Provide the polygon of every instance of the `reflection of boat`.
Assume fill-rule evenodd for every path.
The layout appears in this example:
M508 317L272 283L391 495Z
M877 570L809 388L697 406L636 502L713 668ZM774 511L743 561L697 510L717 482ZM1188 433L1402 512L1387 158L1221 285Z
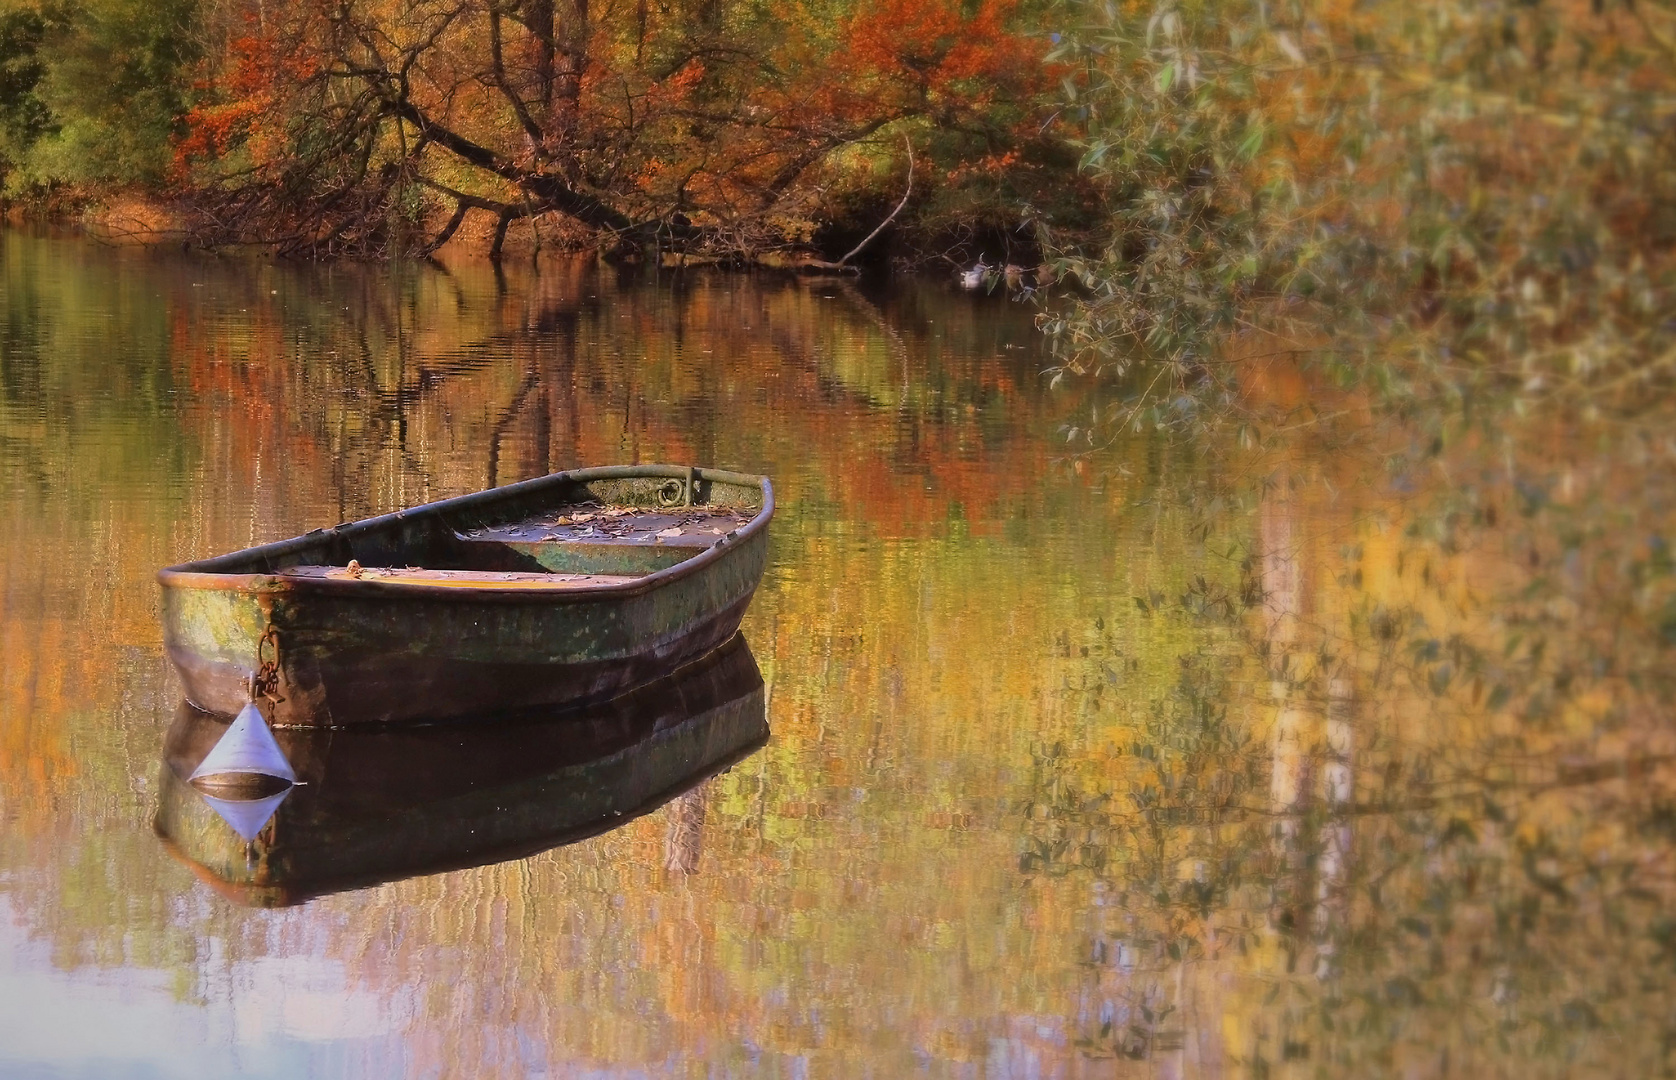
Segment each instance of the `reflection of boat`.
M703 661L604 705L554 718L530 716L473 723L367 729L282 729L275 733L301 782L256 808L260 792L241 802L207 798L185 780L228 729L225 723L184 703L166 738L156 828L173 851L215 887L243 903L269 907L297 903L320 894L521 857L604 832L656 808L759 748L768 736L762 675L742 637L737 637Z
M160 571L166 646L194 705L230 717L258 691L268 699L267 719L277 725L345 725L468 715L535 706L604 700L701 656L733 636L762 574L773 497L766 477L684 467L645 465L577 470L452 499Z

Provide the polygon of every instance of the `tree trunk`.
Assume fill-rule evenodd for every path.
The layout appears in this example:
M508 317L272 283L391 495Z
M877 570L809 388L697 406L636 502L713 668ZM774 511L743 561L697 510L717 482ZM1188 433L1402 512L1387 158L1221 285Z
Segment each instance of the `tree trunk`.
M562 41L557 41L551 107L552 124L550 128L562 148L561 153L573 158L580 106L580 87L588 64L587 49L589 35L588 0L572 0L571 11L562 32Z
M537 96L542 106L544 115L550 115L554 94L556 40L555 29L554 0L530 0L526 10L526 25L531 35L532 67L535 73Z

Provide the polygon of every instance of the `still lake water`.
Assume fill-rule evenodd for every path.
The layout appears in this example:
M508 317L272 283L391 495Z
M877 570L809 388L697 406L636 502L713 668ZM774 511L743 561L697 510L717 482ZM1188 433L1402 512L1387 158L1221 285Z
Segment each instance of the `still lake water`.
M1049 389L1028 307L920 281L891 287L723 275L628 279L594 266L276 267L8 232L0 254L0 1077L1666 1076L1676 1063L1676 813L1669 425L1597 430L1534 421L1394 455L1401 431L1364 456L1311 420L1194 439L1131 434L1085 458L1068 457L1067 437L1100 403L1088 387ZM164 565L573 466L642 461L703 464L771 474L779 501L768 573L744 624L771 736L732 768L613 830L525 858L494 862L438 832L456 867L273 907L220 885L158 836L164 740L181 696L161 650L154 571ZM477 783L399 770L380 776L416 809Z

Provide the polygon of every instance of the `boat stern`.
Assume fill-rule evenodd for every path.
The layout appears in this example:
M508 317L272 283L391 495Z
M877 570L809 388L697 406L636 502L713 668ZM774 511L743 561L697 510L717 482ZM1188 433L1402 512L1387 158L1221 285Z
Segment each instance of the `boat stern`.
M162 590L162 621L166 654L182 680L185 698L202 710L224 716L236 715L251 699L252 684L265 662L277 663L273 594L230 575L189 573L171 569L159 573Z

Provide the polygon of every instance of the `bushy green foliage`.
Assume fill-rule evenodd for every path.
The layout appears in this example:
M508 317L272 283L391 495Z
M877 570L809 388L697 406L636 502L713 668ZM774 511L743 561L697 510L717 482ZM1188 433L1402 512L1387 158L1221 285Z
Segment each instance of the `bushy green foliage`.
M1083 285L1083 295L1046 321L1067 371L1159 365L1140 385L1196 398L1235 383L1239 367L1224 362L1266 331L1328 359L1348 378L1374 377L1383 388L1458 390L1485 377L1594 395L1640 384L1676 366L1676 329L1660 317L1676 290L1676 12L1655 0L1581 8L1545 0L1352 7L1323 1L1270 5L1247 0L1167 0L1152 6L1070 0L1056 58L1074 68L1065 85L1067 107L1084 126L1082 166L1105 190L1107 220L1094 238L1053 235L1060 270Z
M1307 196L1294 186L1265 182L1259 159L1273 123L1264 108L1276 78L1263 66L1277 56L1276 33L1262 34L1263 13L1259 6L1214 1L1136 9L1114 3L1072 4L1065 12L1073 20L1050 58L1071 68L1064 82L1068 109L1085 130L1081 168L1099 182L1109 214L1100 233L1081 245L1060 236L1059 267L1088 290L1081 304L1048 324L1070 368L1112 368L1120 375L1142 355L1180 366L1202 362L1217 335L1232 327L1243 304L1257 292L1300 232L1288 220Z
M16 162L48 126L50 118L47 108L35 92L45 72L45 64L38 52L47 27L39 12L30 10L0 12L0 162Z
M196 0L86 0L80 3L44 3L19 6L0 14L0 171L4 172L5 193L11 196L68 185L115 186L162 181L172 158L171 141L186 105L188 69L198 54Z

